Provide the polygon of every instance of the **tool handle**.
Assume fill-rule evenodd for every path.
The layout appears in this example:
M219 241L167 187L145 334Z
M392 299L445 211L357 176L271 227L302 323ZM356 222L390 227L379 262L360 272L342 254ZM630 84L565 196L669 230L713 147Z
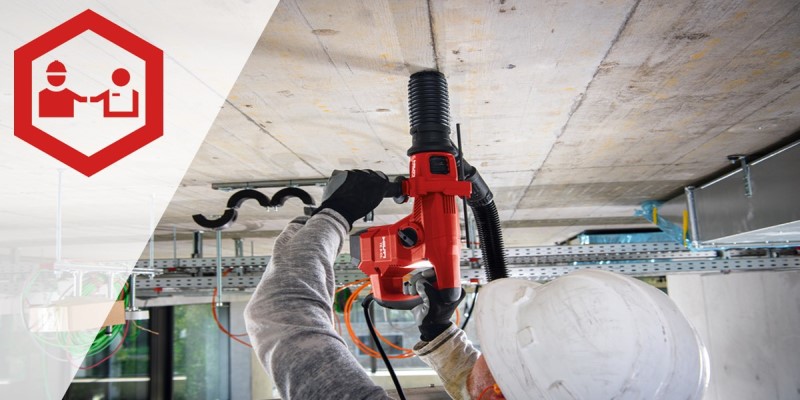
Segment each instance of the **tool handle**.
M390 182L386 189L384 193L384 198L392 198L404 195L403 194L402 181L396 181L394 182Z
M405 203L408 199L408 195L405 194L403 188L403 182L407 179L401 176L397 176L394 181L389 183L384 193L384 198L391 198L398 204Z

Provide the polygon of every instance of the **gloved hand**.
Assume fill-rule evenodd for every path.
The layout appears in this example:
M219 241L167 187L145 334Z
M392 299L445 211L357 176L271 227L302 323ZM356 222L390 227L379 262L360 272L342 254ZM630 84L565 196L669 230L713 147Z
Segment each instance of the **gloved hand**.
M443 300L439 291L434 287L433 283L436 279L434 269L430 268L414 274L408 283L408 294L414 295L418 294L421 298L423 302L412 309L419 330L421 334L421 340L429 342L433 340L443 332L449 328L452 323L450 320L453 314L461 302L465 297L466 293L462 288L461 295L458 300L449 302Z
M362 218L379 205L389 184L387 176L381 172L369 170L350 170L346 171L334 170L325 187L321 204L313 213L313 215L326 208L336 211L348 221L351 227L356 220Z

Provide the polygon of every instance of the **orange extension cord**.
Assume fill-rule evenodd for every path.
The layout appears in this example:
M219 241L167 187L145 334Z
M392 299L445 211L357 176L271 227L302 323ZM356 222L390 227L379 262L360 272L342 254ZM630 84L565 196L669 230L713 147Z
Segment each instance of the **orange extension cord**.
M216 310L216 304L217 288L214 289L212 296L211 306L211 310L214 320L221 331L228 336L233 340L245 346L252 348L252 345L238 338L243 336L247 336L247 333L241 334L233 334L228 331L222 324L219 319ZM225 277L231 270L229 269L222 273Z
M365 278L347 283L336 289L335 294L351 286L361 285L354 290L348 298L344 307L344 321L349 335L354 344L364 353L374 358L381 358L380 354L375 350L371 348L361 341L355 333L351 323L352 313L352 309L361 292L370 285L369 278ZM245 346L252 348L251 344L244 341L238 337L247 336L247 333L239 334L233 334L226 329L220 321L216 309L216 303L217 289L215 288L212 295L211 310L214 320L220 330L233 340ZM391 359L398 359L409 358L414 356L413 350L398 346L387 339L376 329L376 333L380 340L395 349L403 353L387 357ZM342 334L338 315L334 312L339 333ZM456 325L460 324L460 313L458 309L456 311ZM223 273L225 277L230 272L230 268Z
M336 292L337 293L347 287L361 283L361 285L352 292L344 307L344 320L349 335L354 344L364 353L374 358L381 358L380 354L375 350L371 348L361 341L355 333L351 323L352 315L352 309L361 292L370 285L368 278L363 279L348 283L339 288ZM413 350L398 346L388 340L376 329L376 333L380 340L395 349L403 353L387 357L391 359L396 359L409 358L414 356ZM460 312L457 308L456 313L456 325L460 325Z

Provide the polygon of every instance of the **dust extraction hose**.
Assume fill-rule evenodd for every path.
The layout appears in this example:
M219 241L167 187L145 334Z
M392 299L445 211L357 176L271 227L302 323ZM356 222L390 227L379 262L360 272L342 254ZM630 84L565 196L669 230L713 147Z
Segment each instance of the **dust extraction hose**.
M474 214L479 235L487 282L508 277L501 226L498 212L493 199L493 194L476 169L462 159L464 170L464 178L472 183L472 194L467 201Z

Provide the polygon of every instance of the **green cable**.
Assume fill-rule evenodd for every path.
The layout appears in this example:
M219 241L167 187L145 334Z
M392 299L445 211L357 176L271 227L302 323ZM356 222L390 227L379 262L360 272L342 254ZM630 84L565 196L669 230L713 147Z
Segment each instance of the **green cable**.
M124 324L113 326L110 334L107 334L105 328L94 334L94 338L90 332L58 332L53 339L43 337L43 335L32 335L36 340L42 344L63 349L72 355L79 356L83 355L86 343L91 340L88 351L84 355L89 356L95 355L105 350L110 346L115 338L121 335L124 329ZM92 294L98 287L90 283L83 286L82 295ZM32 284L42 272L38 270L36 274L23 289L23 295L27 293ZM122 286L124 299L124 303L126 307L130 304L129 301L128 291ZM132 337L136 338L138 331L133 333Z

